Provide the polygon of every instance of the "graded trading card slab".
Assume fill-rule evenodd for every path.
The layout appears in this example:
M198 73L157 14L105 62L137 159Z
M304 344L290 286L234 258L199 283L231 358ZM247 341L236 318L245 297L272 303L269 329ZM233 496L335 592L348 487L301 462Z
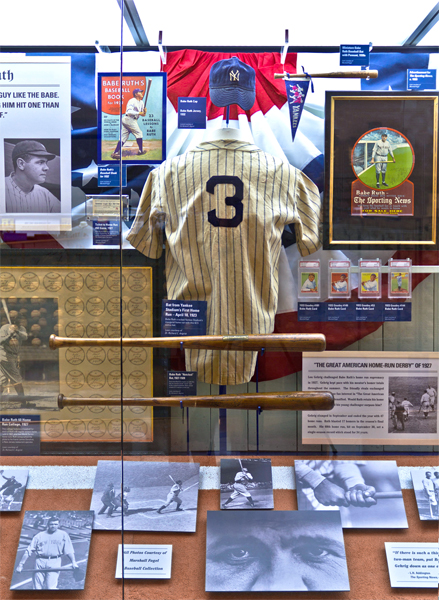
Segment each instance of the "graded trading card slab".
M407 528L408 526L396 461L360 461L338 460L295 460L295 471L298 507L299 511L333 511L340 512L343 528Z
M420 520L439 520L439 466L435 467L425 467L421 469L412 469L411 473Z
M135 461L98 461L97 469L90 508L95 514L93 528L100 530L122 530L122 512L124 531L153 531L196 532L199 478L199 463L178 463ZM121 493L122 469L123 467L123 489ZM135 426L141 427L141 418Z
M274 509L271 459L221 459L220 467L221 493L221 509L228 510L269 509Z
M15 591L28 590L84 590L86 571L88 562L93 516L92 511L25 511L10 589Z
M124 398L152 396L152 349L133 348L128 351L118 348L105 349L99 346L99 339L111 337L141 337L152 336L152 295L151 268L124 268L122 276L119 269L110 267L40 268L11 268L2 268L0 276L1 318L0 343L7 342L9 319L19 327L15 357L9 352L0 352L0 368L7 374L8 382L4 389L2 409L11 414L22 408L38 411L41 417L41 441L118 441L123 430L126 441L150 442L153 438L152 407L127 407L124 413L124 423L120 422L120 408L114 413L108 407L70 406L58 412L56 399L59 393L71 398L120 398L122 386ZM76 347L53 350L49 349L49 338L52 333L62 336L96 338L96 346L86 348ZM20 382L23 386L24 398L18 394ZM123 374L119 368L123 361ZM32 406L24 406L28 400Z
M0 511L20 511L21 509L28 478L28 469L8 468L9 469L0 470Z
M206 575L206 592L240 592L331 591L350 591L342 528L339 513L329 511L317 513L293 511L207 511Z

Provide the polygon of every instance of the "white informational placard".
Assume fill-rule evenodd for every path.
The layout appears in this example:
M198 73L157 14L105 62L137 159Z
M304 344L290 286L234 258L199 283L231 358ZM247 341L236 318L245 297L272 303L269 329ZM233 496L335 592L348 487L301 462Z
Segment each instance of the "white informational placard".
M124 552L124 577L128 579L171 579L172 545L157 545L119 544L115 578L122 578L122 547Z
M386 542L385 544L391 587L430 588L438 588L439 578L439 544L435 543L406 543Z
M26 232L71 230L71 57L28 57L21 55L13 58L9 56L0 60L0 71L2 75L0 82L0 224L2 230Z
M437 353L359 352L337 352L303 353L303 389L311 391L328 391L334 393L335 405L331 412L303 412L302 434L303 444L317 444L408 445L433 445L437 443L438 433L438 417L437 402L439 359Z

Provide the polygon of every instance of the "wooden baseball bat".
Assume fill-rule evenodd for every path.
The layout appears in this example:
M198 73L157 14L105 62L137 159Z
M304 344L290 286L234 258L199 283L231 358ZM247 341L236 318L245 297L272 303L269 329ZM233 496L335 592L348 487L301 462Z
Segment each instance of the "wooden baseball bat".
M316 352L325 350L327 340L323 334L284 334L212 336L214 335L181 337L125 338L77 338L61 337L51 334L49 344L51 349L67 347L86 346L119 347L117 346L132 347L171 348L194 349L207 349L249 351L257 351L263 348L272 351L279 351Z
M298 410L302 411L331 410L334 405L334 396L328 392L303 392L297 392L248 394L232 394L205 396L184 396L141 398L123 398L122 406L154 406L187 408L188 407L254 410L258 409L265 410ZM60 410L68 406L90 406L94 405L105 406L121 406L121 400L116 398L67 398L61 393L58 397L58 406Z
M148 97L149 93L152 82L152 78L149 78L147 86L144 102L145 107L148 99Z
M9 324L12 324L11 321L10 315L7 306L5 298L0 301L2 302L2 306L8 320Z
M316 73L312 73L308 74L304 73L275 73L274 76L275 79L291 79L312 77L313 78L358 78L362 79L371 78L378 78L378 70L370 70L368 71L344 71L338 72Z

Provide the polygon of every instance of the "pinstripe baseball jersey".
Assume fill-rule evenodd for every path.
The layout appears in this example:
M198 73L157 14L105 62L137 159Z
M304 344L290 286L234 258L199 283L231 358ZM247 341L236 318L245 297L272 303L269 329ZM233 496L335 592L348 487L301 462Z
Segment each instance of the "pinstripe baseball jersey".
M14 182L12 174L5 179L5 187L6 213L56 213L61 211L61 203L52 193L42 186L35 184L29 193L26 193Z
M164 162L150 174L143 190L135 221L127 239L142 253L152 258L159 258L166 239L166 270L168 299L207 300L207 335L265 334L273 332L278 296L278 268L282 232L287 224L294 223L298 247L302 255L308 255L318 249L321 204L318 189L304 174L287 163L267 154L252 144L236 140L221 140L213 142L204 142L185 154ZM186 350L186 369L197 371L199 380L222 385L240 384L250 381L254 372L257 354L253 352Z

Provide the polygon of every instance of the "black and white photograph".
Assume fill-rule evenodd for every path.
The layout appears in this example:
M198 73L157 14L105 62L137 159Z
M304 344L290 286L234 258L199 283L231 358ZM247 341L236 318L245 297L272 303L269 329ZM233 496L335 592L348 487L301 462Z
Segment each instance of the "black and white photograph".
M4 139L5 170L5 213L61 213L60 188L60 139Z
M343 528L407 528L408 526L396 461L313 460L295 460L295 472L298 507L299 511L339 511Z
M9 468L0 470L0 511L19 511L21 510L28 478L28 469Z
M122 463L118 461L98 461L97 469L90 509L95 513L93 528L99 530L121 530L123 517L123 529L129 531L148 531L196 532L199 478L199 463L130 461L123 461L123 483L122 479Z
M350 591L342 527L339 513L327 511L318 513L293 511L245 512L207 511L206 581L205 591L212 592L270 591L274 592L295 591Z
M1 399L0 410L7 410L19 408L57 409L56 398L59 392L59 371L58 350L50 350L49 345L50 334L58 332L58 299L53 297L15 297L1 298L0 317L0 391ZM27 272L16 282L13 274L4 273L14 279L13 286L20 286L25 292L34 292L39 286L39 279L35 273ZM4 279L1 283L5 287L9 280Z
M221 509L226 510L274 509L271 459L221 459L220 468Z
M439 520L439 466L434 467L425 467L421 469L412 469L411 474L420 520Z
M89 511L25 511L10 590L80 590L84 589L92 529L93 513Z
M417 433L436 434L438 418L437 413L438 378L429 376L416 376L412 377L389 377L388 384L388 398L389 408L388 429L389 433L408 434Z

